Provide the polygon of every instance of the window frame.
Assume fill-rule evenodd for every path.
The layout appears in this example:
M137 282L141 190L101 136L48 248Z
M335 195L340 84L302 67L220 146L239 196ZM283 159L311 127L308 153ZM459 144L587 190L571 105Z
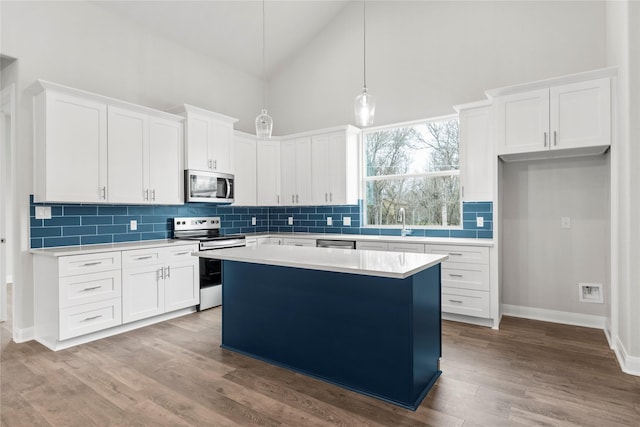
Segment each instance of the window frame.
M360 170L362 202L361 223L363 228L395 229L402 228L401 224L386 225L378 224L367 224L367 183L372 181L413 178L431 178L441 176L458 176L460 220L460 225L417 225L407 224L406 227L410 229L454 230L459 229L463 229L463 203L461 171L461 158L460 137L458 140L458 169L443 171L404 174L367 176L366 141L366 135L370 133L374 133L382 131L419 125L425 125L429 123L455 119L459 122L459 114L454 114L456 113L419 120L415 120L393 124L379 126L362 129L360 135L360 157L361 161Z

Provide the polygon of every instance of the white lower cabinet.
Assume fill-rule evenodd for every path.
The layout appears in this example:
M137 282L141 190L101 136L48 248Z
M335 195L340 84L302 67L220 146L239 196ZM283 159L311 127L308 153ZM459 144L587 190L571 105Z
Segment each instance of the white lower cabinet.
M448 255L449 259L441 264L442 304L442 312L487 319L491 318L491 297L490 274L489 247L454 245L426 245L427 253Z
M127 328L128 323L194 306L199 303L199 260L190 254L198 250L198 244L191 243L184 245L172 245L152 248L65 256L56 256L34 253L34 276L35 292L34 299L35 339L51 349L55 350L117 333Z
M36 339L50 348L55 348L57 342L120 325L122 324L121 300L121 259L119 251L105 253L58 257L40 256L34 257L34 282L35 286L34 305L34 326Z
M130 322L154 316L178 309L198 304L199 300L198 281L198 258L191 256L191 252L197 251L197 244L181 246L123 251L122 288L122 313L124 322Z

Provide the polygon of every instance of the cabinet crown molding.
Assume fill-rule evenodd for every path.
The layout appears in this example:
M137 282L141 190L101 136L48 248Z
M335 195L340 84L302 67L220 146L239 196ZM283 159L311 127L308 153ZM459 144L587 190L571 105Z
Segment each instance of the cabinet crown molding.
M74 88L40 79L25 89L26 92L34 96L46 90L50 90L74 96L79 96L83 98L106 104L110 106L125 108L131 111L135 111L152 116L179 122L183 121L184 117L178 115L133 103L128 102L102 95L80 89Z
M541 89L568 84L608 77L616 77L618 72L618 67L609 67L605 68L558 77L520 84L487 90L485 92L486 96L491 100L497 97Z
M235 118L208 110L188 104L184 104L170 109L171 112L176 114L185 115L191 113L206 116L213 119L220 121L225 122L232 124L238 122L239 120Z

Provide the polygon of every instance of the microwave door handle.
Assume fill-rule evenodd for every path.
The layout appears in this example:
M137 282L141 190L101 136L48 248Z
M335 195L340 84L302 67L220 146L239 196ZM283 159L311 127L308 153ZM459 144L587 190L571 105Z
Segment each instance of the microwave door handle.
M230 179L225 179L226 185L226 198L229 199L231 195L231 184Z

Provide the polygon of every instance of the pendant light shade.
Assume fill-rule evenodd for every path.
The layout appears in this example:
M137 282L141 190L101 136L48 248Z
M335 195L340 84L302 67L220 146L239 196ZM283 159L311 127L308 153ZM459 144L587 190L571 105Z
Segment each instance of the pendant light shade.
M266 84L265 49L266 44L265 29L265 0L262 0L262 50L263 82L262 80L263 88L263 105L265 106L261 111L261 113L257 116L255 121L256 133L257 138L262 139L270 139L272 135L273 125L273 119L268 115L266 107Z
M357 125L363 127L369 126L373 124L375 112L375 99L373 95L369 94L366 87L364 87L362 93L358 95L355 99L354 105L355 119Z
M375 98L367 92L366 75L366 0L363 0L363 76L364 83L362 93L355 98L354 105L355 121L357 125L363 127L372 125L374 120L375 110Z
M266 109L262 109L260 115L258 115L255 121L256 132L256 136L260 139L268 139L272 137L273 122L272 118L268 115Z

